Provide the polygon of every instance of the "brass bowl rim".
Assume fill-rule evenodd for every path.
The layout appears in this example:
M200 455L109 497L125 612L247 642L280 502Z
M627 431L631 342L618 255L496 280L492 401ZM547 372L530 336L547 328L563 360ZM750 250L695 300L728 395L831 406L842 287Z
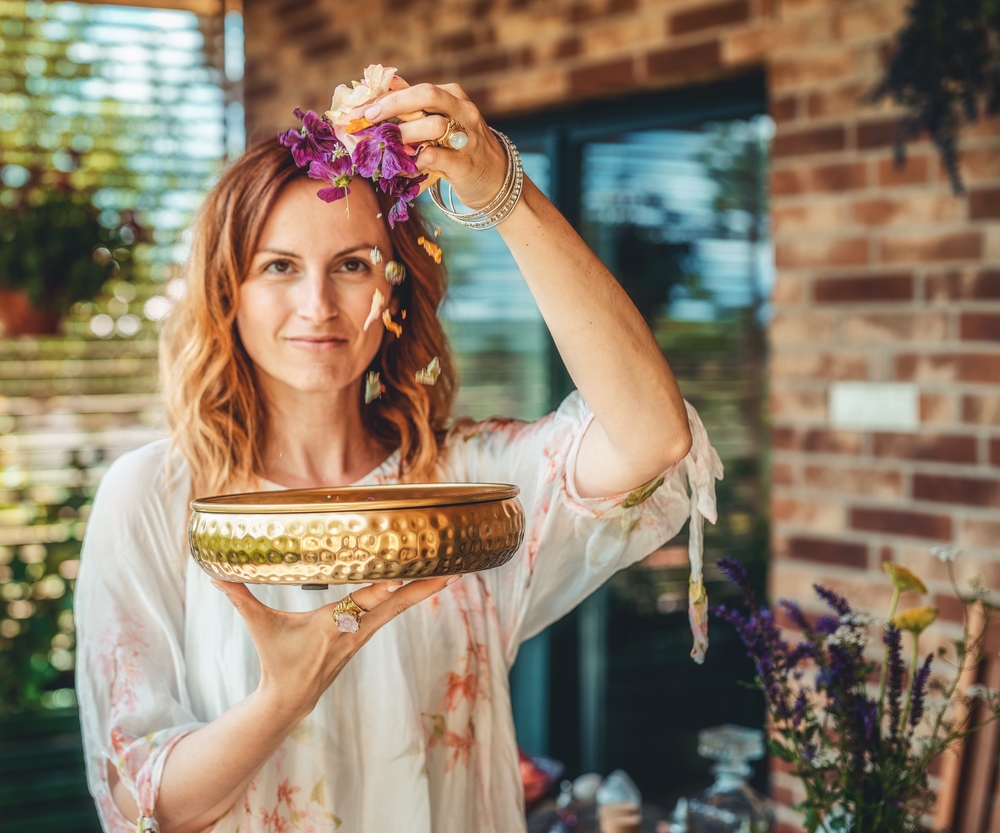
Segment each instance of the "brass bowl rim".
M402 510L465 505L507 500L516 497L521 490L513 484L487 483L424 483L420 484L398 484L262 491L222 495L195 499L189 504L194 512L230 514L258 514L333 513L366 511Z

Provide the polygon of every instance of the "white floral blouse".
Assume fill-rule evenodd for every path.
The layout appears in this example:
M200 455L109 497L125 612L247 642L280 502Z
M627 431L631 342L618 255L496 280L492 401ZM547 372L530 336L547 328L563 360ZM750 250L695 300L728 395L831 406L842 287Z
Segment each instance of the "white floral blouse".
M700 565L702 519L716 520L714 480L722 476L721 464L694 409L687 405L694 440L690 454L646 487L609 498L585 499L576 494L574 470L581 438L594 416L576 392L554 413L532 423L507 420L456 423L443 450L442 480L518 484L527 522L524 544L508 565L468 576L386 625L347 665L311 713L268 760L230 811L213 826L216 833L308 833L339 830L343 833L511 833L525 828L522 789L507 678L520 644L568 612L617 571L637 561L671 538L692 517L692 624L696 634L695 659L702 657L706 642ZM134 831L110 797L107 767L113 765L145 815L153 814L165 759L178 739L216 718L255 689L260 676L257 655L240 616L189 556L185 535L190 473L178 455L167 468L168 442L163 439L125 455L111 466L100 486L88 524L76 594L78 689L90 785L106 832ZM253 593L264 603L285 610L308 610L337 600L356 587L340 586L307 594L296 587L253 586ZM395 483L398 457L394 454L361 482Z

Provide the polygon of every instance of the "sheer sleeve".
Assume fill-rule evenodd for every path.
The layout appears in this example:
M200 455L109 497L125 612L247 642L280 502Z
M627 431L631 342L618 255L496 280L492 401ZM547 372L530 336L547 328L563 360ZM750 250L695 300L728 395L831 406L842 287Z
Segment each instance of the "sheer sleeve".
M104 476L96 496L83 543L80 572L75 591L75 618L78 642L77 685L89 782L105 831L135 831L135 822L126 819L110 796L108 766L114 766L144 816L153 816L164 762L172 747L186 734L202 725L192 713L186 688L183 653L185 524L188 483L185 464L175 461L169 483L165 469L167 445L164 440L144 447L117 459Z
M722 465L695 409L685 402L692 435L692 448L687 456L642 487L605 498L581 498L575 487L575 470L582 438L594 418L579 392L573 392L554 413L532 423L495 419L480 423L457 422L450 438L456 469L451 475L473 481L509 482L519 486L526 517L525 542L509 564L482 575L496 605L509 662L513 662L519 644L562 617L619 570L638 561L676 535L690 518L689 555L691 566L689 612L694 640L692 658L701 663L707 647L707 604L702 577L703 521L716 522L715 480L722 478Z

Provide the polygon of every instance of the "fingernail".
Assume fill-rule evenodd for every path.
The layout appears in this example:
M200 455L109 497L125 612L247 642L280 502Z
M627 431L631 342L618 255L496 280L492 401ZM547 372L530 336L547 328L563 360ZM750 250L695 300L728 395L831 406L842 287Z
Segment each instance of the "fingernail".
M452 585L463 577L461 575L453 576L446 581L446 586Z
M213 587L221 592L226 593L227 589L222 581L211 580L210 584L211 583Z
M392 584L387 586L387 592L391 593L397 591L403 586L401 582L398 584Z
M381 112L381 103L375 103L365 110L364 116L367 120L371 121L378 117Z

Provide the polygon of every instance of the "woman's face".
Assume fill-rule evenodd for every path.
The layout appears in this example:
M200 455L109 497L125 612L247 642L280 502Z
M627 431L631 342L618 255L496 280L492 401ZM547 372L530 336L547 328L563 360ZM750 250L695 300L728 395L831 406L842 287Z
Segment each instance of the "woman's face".
M349 218L343 201L327 205L315 195L326 183L300 177L287 185L278 196L263 231L247 277L241 287L236 321L240 337L259 374L302 392L334 392L357 382L379 350L385 328L379 318L364 330L376 288L389 302L392 288L385 279L385 262L392 258L390 239L383 220L377 218L380 209L372 189L365 184L352 188ZM377 246L384 260L373 266L369 254Z

